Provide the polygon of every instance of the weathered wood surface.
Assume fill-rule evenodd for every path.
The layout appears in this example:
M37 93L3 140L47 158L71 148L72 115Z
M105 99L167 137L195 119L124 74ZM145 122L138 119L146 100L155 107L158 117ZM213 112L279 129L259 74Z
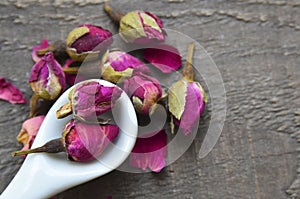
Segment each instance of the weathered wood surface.
M114 8L121 8L125 11L140 9L152 11L164 20L165 27L183 32L198 41L211 55L222 74L227 96L227 118L220 139L210 154L203 159L197 159L201 139L198 135L191 147L181 158L158 174L134 174L116 171L90 182L71 189L58 195L59 199L76 198L105 198L111 194L114 198L275 198L300 198L299 156L297 139L300 138L300 0L229 0L195 1L183 0L165 0L159 1L133 0L129 3L119 0L110 2ZM0 76L8 78L26 93L27 100L32 94L27 82L32 61L30 56L31 48L44 38L52 40L65 38L67 33L75 26L82 23L95 23L116 31L115 27L102 10L102 0L36 0L0 0L0 39L1 57ZM20 148L15 138L30 109L25 105L13 105L0 101L0 193L6 187L16 173L22 162L20 158L11 158L10 152ZM209 117L205 117L199 129L206 129Z

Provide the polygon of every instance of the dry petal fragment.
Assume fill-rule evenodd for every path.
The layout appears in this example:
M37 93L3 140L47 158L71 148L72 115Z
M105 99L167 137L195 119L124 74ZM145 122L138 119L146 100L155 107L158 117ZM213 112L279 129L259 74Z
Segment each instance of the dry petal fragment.
M158 132L157 132L153 135L153 132L148 135L152 135L146 138L138 138L134 147L130 155L130 164L135 167L140 168L143 170L146 170L148 166L148 168L155 172L160 172L166 165L165 156L166 158L167 148L167 136L166 131L162 130Z
M26 99L24 97L22 92L15 86L6 80L2 77L0 77L0 99L5 100L13 104L24 104L26 103Z
M181 57L179 52L175 47L165 44L160 44L150 48L146 48L144 51L143 56L146 60L156 67L164 73L169 73L178 70L181 65Z
M22 143L24 145L22 149L23 150L25 150L30 149L33 142L43 121L45 117L45 116L41 115L43 116L38 116L28 119L23 123L22 128L17 137L18 142Z

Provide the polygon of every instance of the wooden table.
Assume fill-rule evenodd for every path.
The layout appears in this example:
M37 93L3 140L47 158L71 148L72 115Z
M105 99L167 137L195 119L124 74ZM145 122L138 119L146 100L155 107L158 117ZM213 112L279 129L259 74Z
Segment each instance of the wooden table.
M121 9L125 12L138 9L151 11L163 20L165 27L182 32L198 41L210 54L221 72L226 92L227 104L227 115L222 134L213 150L203 159L197 158L202 136L198 134L192 145L181 158L158 174L151 173L137 174L115 171L90 182L73 188L58 195L58 199L77 198L105 198L112 195L114 199L121 198L271 198L300 198L300 183L298 151L300 135L300 3L296 0L237 0L233 1L219 0L205 1L189 0L164 0L160 1L132 0L128 3L114 0L110 2L112 7ZM0 27L1 69L0 75L9 79L23 91L29 100L32 91L27 83L30 69L33 64L31 57L31 48L44 38L51 40L64 39L69 31L79 24L86 23L98 24L112 30L116 33L117 29L102 10L103 0L36 0L1 0L0 5ZM9 153L20 148L15 138L28 114L28 105L14 105L0 101L0 191L2 192L14 176L22 163L22 158L12 158ZM209 115L200 123L200 129L206 129L209 122Z

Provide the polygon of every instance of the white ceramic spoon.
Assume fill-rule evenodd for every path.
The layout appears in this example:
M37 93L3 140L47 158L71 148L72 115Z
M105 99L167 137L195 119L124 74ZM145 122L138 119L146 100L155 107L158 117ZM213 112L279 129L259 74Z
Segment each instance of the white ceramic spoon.
M95 161L84 163L74 162L66 160L66 154L62 153L56 154L48 154L44 153L32 154L27 155L26 159L18 172L12 181L0 197L2 199L35 199L48 198L71 187L75 186L101 176L115 169L127 158L135 143L138 129L135 111L131 102L124 91L120 98L119 98L113 111L114 120L120 128L120 132L116 140L106 148L103 154ZM62 130L65 124L72 116L62 119L56 119L56 111L59 107L68 102L68 97L69 89L58 99L48 113L39 130L39 132L32 146L34 148L42 145L52 139L61 137ZM116 86L113 84L103 80L95 80L106 86Z

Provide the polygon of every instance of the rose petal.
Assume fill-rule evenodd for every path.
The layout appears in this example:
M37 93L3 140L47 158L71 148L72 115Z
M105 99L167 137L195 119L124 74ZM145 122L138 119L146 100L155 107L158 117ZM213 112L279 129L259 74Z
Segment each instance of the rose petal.
M22 126L22 128L26 130L28 134L28 135L32 136L36 135L45 117L44 115L40 115L42 116L37 116L29 119L24 122Z
M161 130L154 135L150 137L142 138L138 138L130 156L130 163L133 167L140 168L145 171L148 166L152 171L156 172L160 172L166 165L165 156L166 158L167 146L166 148L167 142L167 135L165 131Z
M30 149L33 142L43 121L45 117L45 116L41 115L43 116L38 116L28 119L23 123L22 128L17 137L18 142L22 143L24 145L22 149L23 150L25 150ZM25 155L24 157L26 157Z
M205 104L204 101L201 91L198 85L194 82L188 84L187 90L186 101L184 111L180 120L179 128L182 129L184 134L187 135L191 132L193 128L199 121L200 116L204 109Z
M181 65L181 57L179 52L175 47L165 44L162 44L158 45L153 48L146 48L144 51L143 56L145 59L164 73L170 73L170 72L178 70Z
M161 20L155 15L150 12L145 12L145 13L154 19L160 28L163 28L163 24L162 20Z
M49 44L47 39L43 39L45 40L42 40L39 46L33 46L32 54L32 58L34 62L36 62L40 61L41 57L37 55L37 51L40 50L45 49L49 47Z
M24 97L22 92L15 86L9 82L7 81L2 77L0 77L0 99L5 100L13 104L24 104L26 103L26 99Z
M127 69L128 68L133 68L146 67L144 63L137 58L125 52L119 51L113 51L108 54L108 60L110 64L114 69L116 71L123 71Z

